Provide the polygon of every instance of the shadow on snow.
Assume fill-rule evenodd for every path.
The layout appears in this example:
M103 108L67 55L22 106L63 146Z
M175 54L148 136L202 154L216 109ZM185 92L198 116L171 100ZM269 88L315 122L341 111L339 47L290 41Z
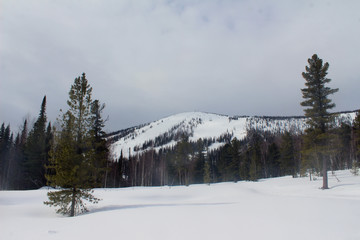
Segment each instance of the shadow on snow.
M146 204L126 205L113 205L90 209L91 210L85 214L90 214L94 213L112 211L120 210L133 209L142 208L159 207L163 207L192 206L212 206L221 205L234 204L231 202L227 202L229 203L178 203L170 204L172 203L154 204Z

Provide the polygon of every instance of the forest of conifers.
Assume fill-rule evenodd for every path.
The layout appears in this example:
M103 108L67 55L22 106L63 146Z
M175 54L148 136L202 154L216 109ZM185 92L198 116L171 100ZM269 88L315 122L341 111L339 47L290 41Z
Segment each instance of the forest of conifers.
M106 187L139 186L170 185L186 185L200 183L209 183L246 180L256 181L258 179L291 175L295 177L302 176L319 176L322 164L307 147L312 141L305 137L305 133L300 135L288 132L282 133L272 133L253 129L249 131L246 138L239 140L230 136L222 136L226 143L222 148L206 151L213 139L201 139L196 142L190 142L187 136L182 136L180 141L172 148L161 149L160 151L150 150L132 157L126 157L121 154L119 161L109 161L109 170L106 180ZM357 166L359 159L359 134L359 114L353 123L342 123L340 127L333 127L328 135L328 157L330 161L329 170L350 169Z
M149 150L131 157L121 155L119 159L112 160L107 153L106 169L102 182L103 187L153 186L166 185L186 185L200 183L212 183L226 181L255 180L265 178L291 175L295 177L313 174L315 178L320 173L321 163L311 152L306 150L311 141L302 134L297 134L289 132L281 133L272 133L254 129L249 131L246 138L239 140L229 135L223 135L221 141L226 143L218 149L208 150L214 139L202 139L192 143L186 135L179 136L179 141L174 147L161 149L160 151ZM46 98L43 99L38 120L30 127L25 119L21 132L14 134L9 125L2 124L0 131L0 189L36 189L48 185L45 177L53 135L51 123L47 123L45 110ZM328 135L327 144L328 156L330 163L328 170L349 169L358 166L360 156L359 151L360 136L359 113L353 123L343 123L339 126L332 128Z

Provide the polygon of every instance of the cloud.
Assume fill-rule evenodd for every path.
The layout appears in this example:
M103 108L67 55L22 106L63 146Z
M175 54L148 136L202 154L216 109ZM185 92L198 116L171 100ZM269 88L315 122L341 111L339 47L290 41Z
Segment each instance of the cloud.
M351 110L359 107L360 98L354 89L358 86L360 57L356 51L360 36L360 24L359 3L355 1L340 2L336 1L321 2L305 1L184 1L80 1L20 0L18 1L1 1L0 22L0 75L1 81L0 100L1 121L19 122L29 112L36 117L43 95L47 94L49 119L54 120L60 108L66 108L67 94L74 78L85 72L94 90L93 96L106 104L106 114L110 116L107 129L114 130L154 120L174 113L197 110L236 115L302 115L300 88L305 84L300 75L313 52L330 63L329 77L333 79L332 86L341 88L334 98L338 110Z

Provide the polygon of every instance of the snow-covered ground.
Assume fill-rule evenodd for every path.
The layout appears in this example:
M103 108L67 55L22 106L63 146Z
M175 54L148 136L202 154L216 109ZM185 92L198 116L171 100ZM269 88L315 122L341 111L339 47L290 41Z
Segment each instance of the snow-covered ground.
M308 178L296 178L286 177L262 180L255 182L221 183L210 185L199 185L168 187L142 187L115 189L96 189L95 195L103 199L99 204L89 206L91 212L72 218L56 215L54 209L42 204L46 197L47 189L32 191L0 191L0 240L19 239L19 240L30 239L40 240L47 239L99 239L103 240L118 239L154 239L158 240L181 239L268 239L324 239L329 240L334 239L351 240L360 239L360 177L352 176L349 171L340 171L335 174L340 182L329 172L329 190L319 190L322 183L321 179L310 182Z

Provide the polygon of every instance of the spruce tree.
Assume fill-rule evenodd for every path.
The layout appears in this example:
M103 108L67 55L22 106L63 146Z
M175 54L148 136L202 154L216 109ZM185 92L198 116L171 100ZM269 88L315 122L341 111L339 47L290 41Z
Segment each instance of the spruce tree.
M99 186L99 171L94 164L96 161L96 150L93 145L94 134L92 122L91 108L93 103L91 99L92 89L89 84L84 72L81 77L76 78L69 92L69 99L67 102L69 107L68 111L64 112L59 120L61 127L61 131L55 132L54 143L51 149L48 170L46 177L50 186L61 188L56 191L52 191L48 193L49 200L43 203L60 208L56 212L67 215L74 216L87 210L85 201L96 203L100 200L91 195L93 192L92 187Z
M26 143L25 152L25 160L24 167L26 182L27 184L26 189L34 189L39 188L46 185L45 172L45 166L47 163L46 133L46 124L47 120L46 113L46 96L44 96L41 106L39 116L30 132Z
M91 119L90 134L92 138L92 147L95 151L95 153L93 165L95 166L96 170L93 174L95 179L96 179L94 187L100 187L99 183L101 183L103 179L102 178L107 169L106 169L109 151L107 143L105 139L105 133L103 129L105 125L105 121L102 117L102 113L105 107L105 104L100 104L100 100L94 100L91 105ZM104 182L107 180L105 178Z
M305 112L305 116L308 117L307 122L310 130L315 138L316 149L316 153L321 162L322 160L323 189L328 189L327 170L326 143L327 138L326 134L328 130L332 117L328 111L330 109L334 108L335 106L328 97L338 91L338 89L332 89L324 85L328 83L332 80L326 77L329 66L329 63L323 64L323 61L315 53L308 61L308 65L302 75L306 82L305 83L306 88L301 89L305 101L301 102L301 106L306 107Z

